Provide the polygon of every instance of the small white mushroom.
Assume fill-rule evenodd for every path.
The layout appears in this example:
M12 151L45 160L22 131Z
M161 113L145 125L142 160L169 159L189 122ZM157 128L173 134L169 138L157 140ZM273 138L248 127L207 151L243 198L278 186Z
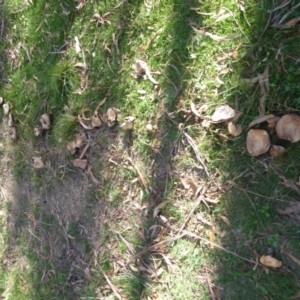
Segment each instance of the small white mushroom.
M86 144L87 139L85 134L83 133L79 134L75 134L75 142L74 140L75 146L76 148L80 148L81 147L85 144Z
M232 120L235 116L236 113L234 109L233 109L228 105L220 105L215 111L211 117L211 121L215 123L228 122Z
M95 111L91 119L92 126L97 127L101 127L102 123L101 119L97 111Z
M117 121L117 115L114 109L113 108L109 108L107 111L107 123L109 127L110 127L114 126L116 121Z
M148 123L146 126L146 131L150 133L153 132L153 127L151 123Z
M43 114L40 119L39 121L40 121L42 129L45 130L49 130L50 128L51 123L49 114Z
M75 141L70 141L72 142L67 143L67 148L71 155L74 155L76 151L76 146Z
M38 126L34 127L34 135L37 137L41 135L42 133L42 129L41 125L36 125Z
M292 113L285 115L279 119L276 125L276 132L279 138L283 139L288 140L293 143L298 142L300 139L300 116L296 114Z
M3 97L0 97L0 104L1 106L4 102L4 101Z
M8 103L4 103L3 106L3 110L4 114L8 114L10 110L9 104Z
M248 132L246 140L246 146L248 151L250 155L254 156L258 156L268 151L270 147L270 139L269 135L266 130L256 129L252 129Z
M235 137L239 136L242 132L242 129L240 124L233 124L233 122L229 122L228 125L228 132Z
M44 168L44 164L41 158L42 157L33 157L33 168L38 169L40 169Z
M122 128L124 130L132 130L134 128L134 124L135 118L136 117L130 116L125 118L125 122L121 125L120 124L120 128Z

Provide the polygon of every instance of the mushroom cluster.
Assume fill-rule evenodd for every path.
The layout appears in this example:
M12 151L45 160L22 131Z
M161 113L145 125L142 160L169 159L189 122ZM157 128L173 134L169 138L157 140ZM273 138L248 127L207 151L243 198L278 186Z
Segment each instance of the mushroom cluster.
M102 115L98 112L98 108L106 101L104 99L98 106L94 112L90 117L87 117L84 110L78 117L78 121L81 126L81 133L74 134L74 139L67 143L67 148L69 152L72 156L78 153L79 157L73 160L73 165L80 168L84 170L88 167L88 161L86 157L86 153L89 148L92 144L92 131L98 129L104 125L107 125L108 128L115 126L118 121L120 117L121 111L116 108L109 108L106 113ZM135 118L130 116L130 117L125 118L125 122L120 126L123 130L132 130L134 127L134 122Z
M239 136L242 132L242 128L240 124L235 124L235 123L238 119L240 117L241 113L236 110L235 110L228 105L222 105L217 108L216 109L210 119L210 121L204 120L206 122L202 123L203 128L204 127L209 127L210 124L206 124L204 123L211 122L216 124L221 123L227 123L227 127L229 134L235 137Z
M258 119L252 122L249 126L257 125L263 122L268 121L268 129L273 129L277 135L279 139L287 140L293 143L300 141L300 116L294 113L290 113L280 117L272 115L265 116ZM269 154L274 157L278 157L282 156L286 149L279 145L275 145L271 144L270 137L269 133L265 130L261 129L252 129L247 133L246 146L248 151L250 155L254 156L258 156L265 153L269 151Z

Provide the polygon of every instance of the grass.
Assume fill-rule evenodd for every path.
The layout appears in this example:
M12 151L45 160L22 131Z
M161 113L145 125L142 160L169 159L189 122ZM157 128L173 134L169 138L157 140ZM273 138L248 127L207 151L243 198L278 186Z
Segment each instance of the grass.
M269 68L270 91L265 102L266 114L299 111L298 62L298 28L280 29L266 25L273 7L271 2L247 1L242 5L229 0L204 2L193 0L183 1L87 1L80 10L75 7L81 3L67 0L57 2L13 0L1 5L5 16L0 55L4 67L1 77L0 93L10 105L16 122L18 140L15 144L8 141L7 117L1 113L3 148L0 144L2 205L0 251L1 258L0 289L5 299L96 299L116 296L109 285L113 285L123 299L210 299L211 294L226 299L288 299L299 291L299 265L289 254L299 259L299 225L276 214L276 208L285 206L297 197L295 191L282 184L281 174L297 183L299 175L299 145L273 139L272 143L279 143L289 149L282 158L273 159L266 155L256 158L250 157L244 148L248 124L259 115L258 106L260 95L259 85L250 86L244 79L252 79ZM103 99L107 99L99 109L103 115L109 107L121 109L120 125L128 115L136 118L134 132L122 132L118 125L109 129L103 127L92 133L94 143L86 153L92 173L77 169L72 164L73 159L66 149L66 143L72 140L75 133L82 131L77 118L83 111L89 116ZM191 191L183 188L180 177L192 178L197 186L207 186L209 197L219 203L197 206L185 228L247 259L256 259L270 252L285 265L280 271L254 266L205 242L187 238L178 239L153 251L140 252L148 247L176 235L174 228L181 228L196 201ZM206 130L190 111L192 102L197 106L208 105L208 117L220 104L229 104L243 113L239 120L244 132L240 137L227 139L227 126L219 123ZM146 61L160 85L156 87L148 80L135 80L132 66L138 58ZM177 126L183 122L186 131L194 140L212 176L207 180L192 149ZM52 129L37 139L32 132L43 112L51 115ZM217 42L205 34L198 33L199 28L220 37L237 35L228 41ZM31 167L32 156L41 156L46 166L41 171ZM273 14L282 18L297 2L293 1ZM167 200L167 204L161 208L161 219L152 217L155 207ZM297 8L287 19L296 17L300 14ZM150 132L145 128L150 122L154 129ZM275 8L281 1L275 1Z

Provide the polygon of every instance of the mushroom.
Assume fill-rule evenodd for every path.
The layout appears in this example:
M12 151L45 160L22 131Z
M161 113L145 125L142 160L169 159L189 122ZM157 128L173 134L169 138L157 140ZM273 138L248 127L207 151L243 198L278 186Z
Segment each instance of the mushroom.
M132 130L134 126L135 117L131 116L128 117L127 118L126 116L125 121L120 127L121 128L124 130Z
M151 123L148 123L146 126L146 131L150 133L153 132L153 127Z
M8 114L10 110L9 104L8 103L4 103L6 104L3 104L3 108L4 114Z
M17 138L16 128L14 127L10 127L9 130L9 136L11 140L16 140Z
M42 129L45 130L49 130L50 128L51 123L49 114L43 114L40 119L39 121L40 121Z
M276 116L273 117L267 120L268 124L268 128L272 129L276 127L277 122L279 121L280 117Z
M288 140L293 143L298 142L300 139L300 118L297 114L291 113L286 115L285 115L279 119L276 125L276 132L279 138L283 139Z
M41 125L37 125L34 129L34 135L37 137L41 135L43 130Z
M0 97L0 105L2 105L4 101L3 97Z
M233 124L233 122L229 122L228 125L228 129L229 133L235 137L239 136L242 132L242 129L240 124Z
M41 158L42 157L33 157L33 168L38 169L40 169L44 168L44 164Z
M70 141L72 142L67 143L67 148L71 155L74 155L76 151L76 145L75 141Z
M262 255L260 259L260 263L267 267L275 268L279 268L282 267L282 262L275 258L269 255Z
M236 113L234 109L233 109L228 105L220 105L215 111L211 117L211 121L215 123L228 122L232 120L235 116Z
M97 111L95 111L91 119L92 125L92 126L97 127L101 127L102 123L102 122L99 115Z
M247 152L248 151L250 155L254 156L258 156L268 151L270 147L270 139L269 135L266 130L256 129L252 129L248 132L247 136L246 141Z
M270 155L274 157L279 157L283 155L283 153L287 150L284 147L276 145L271 145L270 150Z
M107 111L107 123L109 127L111 127L115 125L115 123L118 119L118 115L120 112L118 109L114 108L109 108Z
M76 167L78 167L84 170L85 168L86 170L87 164L87 159L76 159L73 161L73 165Z
M75 147L78 148L82 147L86 142L87 141L86 137L87 136L83 133L79 134L75 134L75 139L74 144L75 142Z

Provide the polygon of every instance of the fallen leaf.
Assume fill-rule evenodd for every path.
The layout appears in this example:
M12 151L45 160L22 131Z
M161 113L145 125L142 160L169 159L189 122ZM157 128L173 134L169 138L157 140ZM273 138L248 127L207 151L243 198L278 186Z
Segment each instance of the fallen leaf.
M262 255L260 259L260 263L267 267L275 268L279 268L282 267L282 262L275 258L269 255Z
M247 83L251 86L254 86L254 84L258 83L260 78L260 76L257 76L251 79L243 79L243 81Z
M288 206L284 209L277 208L276 210L278 214L285 215L295 220L300 220L300 203L294 203Z
M227 217L222 215L223 216L220 216L222 220L226 223L227 226L231 227L231 223Z
M283 183L285 187L293 189L299 196L300 194L300 188L292 181L287 179L285 176L281 175L280 176L283 181Z
M192 189L193 192L196 196L198 189L198 187L197 186L192 179L188 178L180 177L180 179L185 189Z
M295 18L294 18L289 21L282 26L282 28L286 29L294 27L299 21L300 23L300 16Z
M254 126L267 121L273 119L275 116L272 114L268 114L270 115L265 115L258 118L253 121L248 125L248 129Z
M153 218L156 218L158 215L161 209L162 208L166 205L170 203L171 202L173 201L171 200L167 200L165 201L164 201L157 206L155 208L153 212Z
M35 157L34 155L33 160L33 168L37 169L41 169L44 168L44 164L41 158L42 157Z

